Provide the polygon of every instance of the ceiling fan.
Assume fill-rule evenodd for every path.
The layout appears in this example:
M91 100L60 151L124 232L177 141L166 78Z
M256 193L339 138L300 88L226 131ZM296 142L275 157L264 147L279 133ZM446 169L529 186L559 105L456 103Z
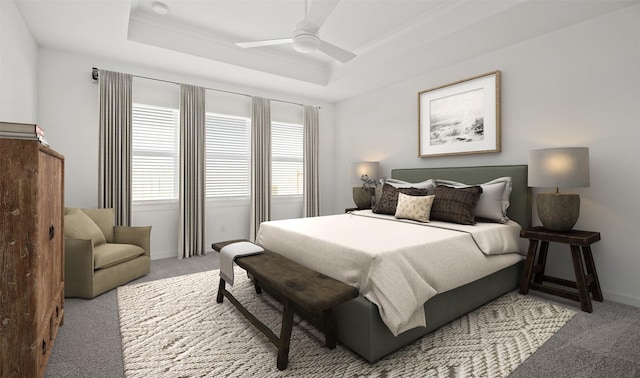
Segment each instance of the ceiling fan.
M355 54L323 40L319 38L318 31L322 25L338 4L339 0L316 0L312 2L309 12L307 14L307 1L305 1L305 12L306 18L298 22L295 29L290 37L257 41L234 43L241 48L249 48L292 43L295 50L302 53L307 53L319 51L341 62L345 63L354 58Z

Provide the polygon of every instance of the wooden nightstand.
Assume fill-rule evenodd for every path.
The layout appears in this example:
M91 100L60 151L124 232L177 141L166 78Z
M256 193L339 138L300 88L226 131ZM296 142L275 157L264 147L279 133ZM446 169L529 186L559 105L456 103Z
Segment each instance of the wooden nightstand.
M599 232L573 230L566 232L549 231L540 226L529 229L521 230L520 236L529 239L529 247L520 286L520 294L527 294L529 289L536 290L574 300L580 302L582 311L592 313L592 305L589 293L593 294L593 300L602 302L603 298L590 245L602 239ZM549 242L568 244L571 250L576 282L550 276L544 274ZM546 285L542 282L547 282L577 289L577 293L565 289ZM534 262L538 244L540 245L537 263Z

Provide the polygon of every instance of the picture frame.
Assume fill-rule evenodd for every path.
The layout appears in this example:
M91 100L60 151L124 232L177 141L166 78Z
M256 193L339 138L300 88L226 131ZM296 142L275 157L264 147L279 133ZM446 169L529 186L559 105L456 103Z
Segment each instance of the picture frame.
M488 73L418 92L418 157L428 157L500 152L501 148L500 70Z

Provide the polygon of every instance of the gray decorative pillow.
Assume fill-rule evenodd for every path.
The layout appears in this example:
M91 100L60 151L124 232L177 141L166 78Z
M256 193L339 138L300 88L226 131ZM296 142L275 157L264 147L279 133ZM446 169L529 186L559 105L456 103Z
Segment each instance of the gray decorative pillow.
M501 177L479 185L483 190L475 210L476 217L492 221L496 221L501 223L505 223L509 221L507 214L507 210L510 204L509 200L512 189L512 177ZM445 185L458 188L473 186L453 181L438 179L437 182L438 185Z
M435 196L431 195L425 196L411 196L403 193L399 193L397 206L395 214L395 217L399 219L408 219L423 222L429 222L430 212Z
M381 196L377 201L375 206L372 211L375 213L391 215L395 215L398 199L398 194L402 193L415 196L425 196L429 194L428 189L408 188L397 188L389 184L384 183Z
M475 186L462 188L455 188L442 185L437 185L434 191L435 196L430 215L431 220L437 220L455 223L471 225L475 224L475 209L483 189L479 186Z

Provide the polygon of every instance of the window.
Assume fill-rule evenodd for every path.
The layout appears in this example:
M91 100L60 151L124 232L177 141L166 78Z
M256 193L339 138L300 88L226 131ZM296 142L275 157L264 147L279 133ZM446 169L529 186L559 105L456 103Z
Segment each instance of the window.
M276 196L299 195L303 195L303 126L299 124L293 124L276 122L272 122L272 195Z
M206 113L206 196L210 198L249 197L250 165L250 119L210 113Z
M132 109L132 198L133 202L152 201L173 201L178 199L177 187L178 161L179 157L178 148L179 111L175 109L150 106L138 104L133 104Z
M177 109L165 108L139 104L134 104L132 115L132 197L134 202L155 201L175 201L178 197L179 146L178 148L179 113ZM250 194L250 118L210 113L206 113L206 198L248 198ZM280 196L303 195L303 126L298 124L272 122L272 196Z

